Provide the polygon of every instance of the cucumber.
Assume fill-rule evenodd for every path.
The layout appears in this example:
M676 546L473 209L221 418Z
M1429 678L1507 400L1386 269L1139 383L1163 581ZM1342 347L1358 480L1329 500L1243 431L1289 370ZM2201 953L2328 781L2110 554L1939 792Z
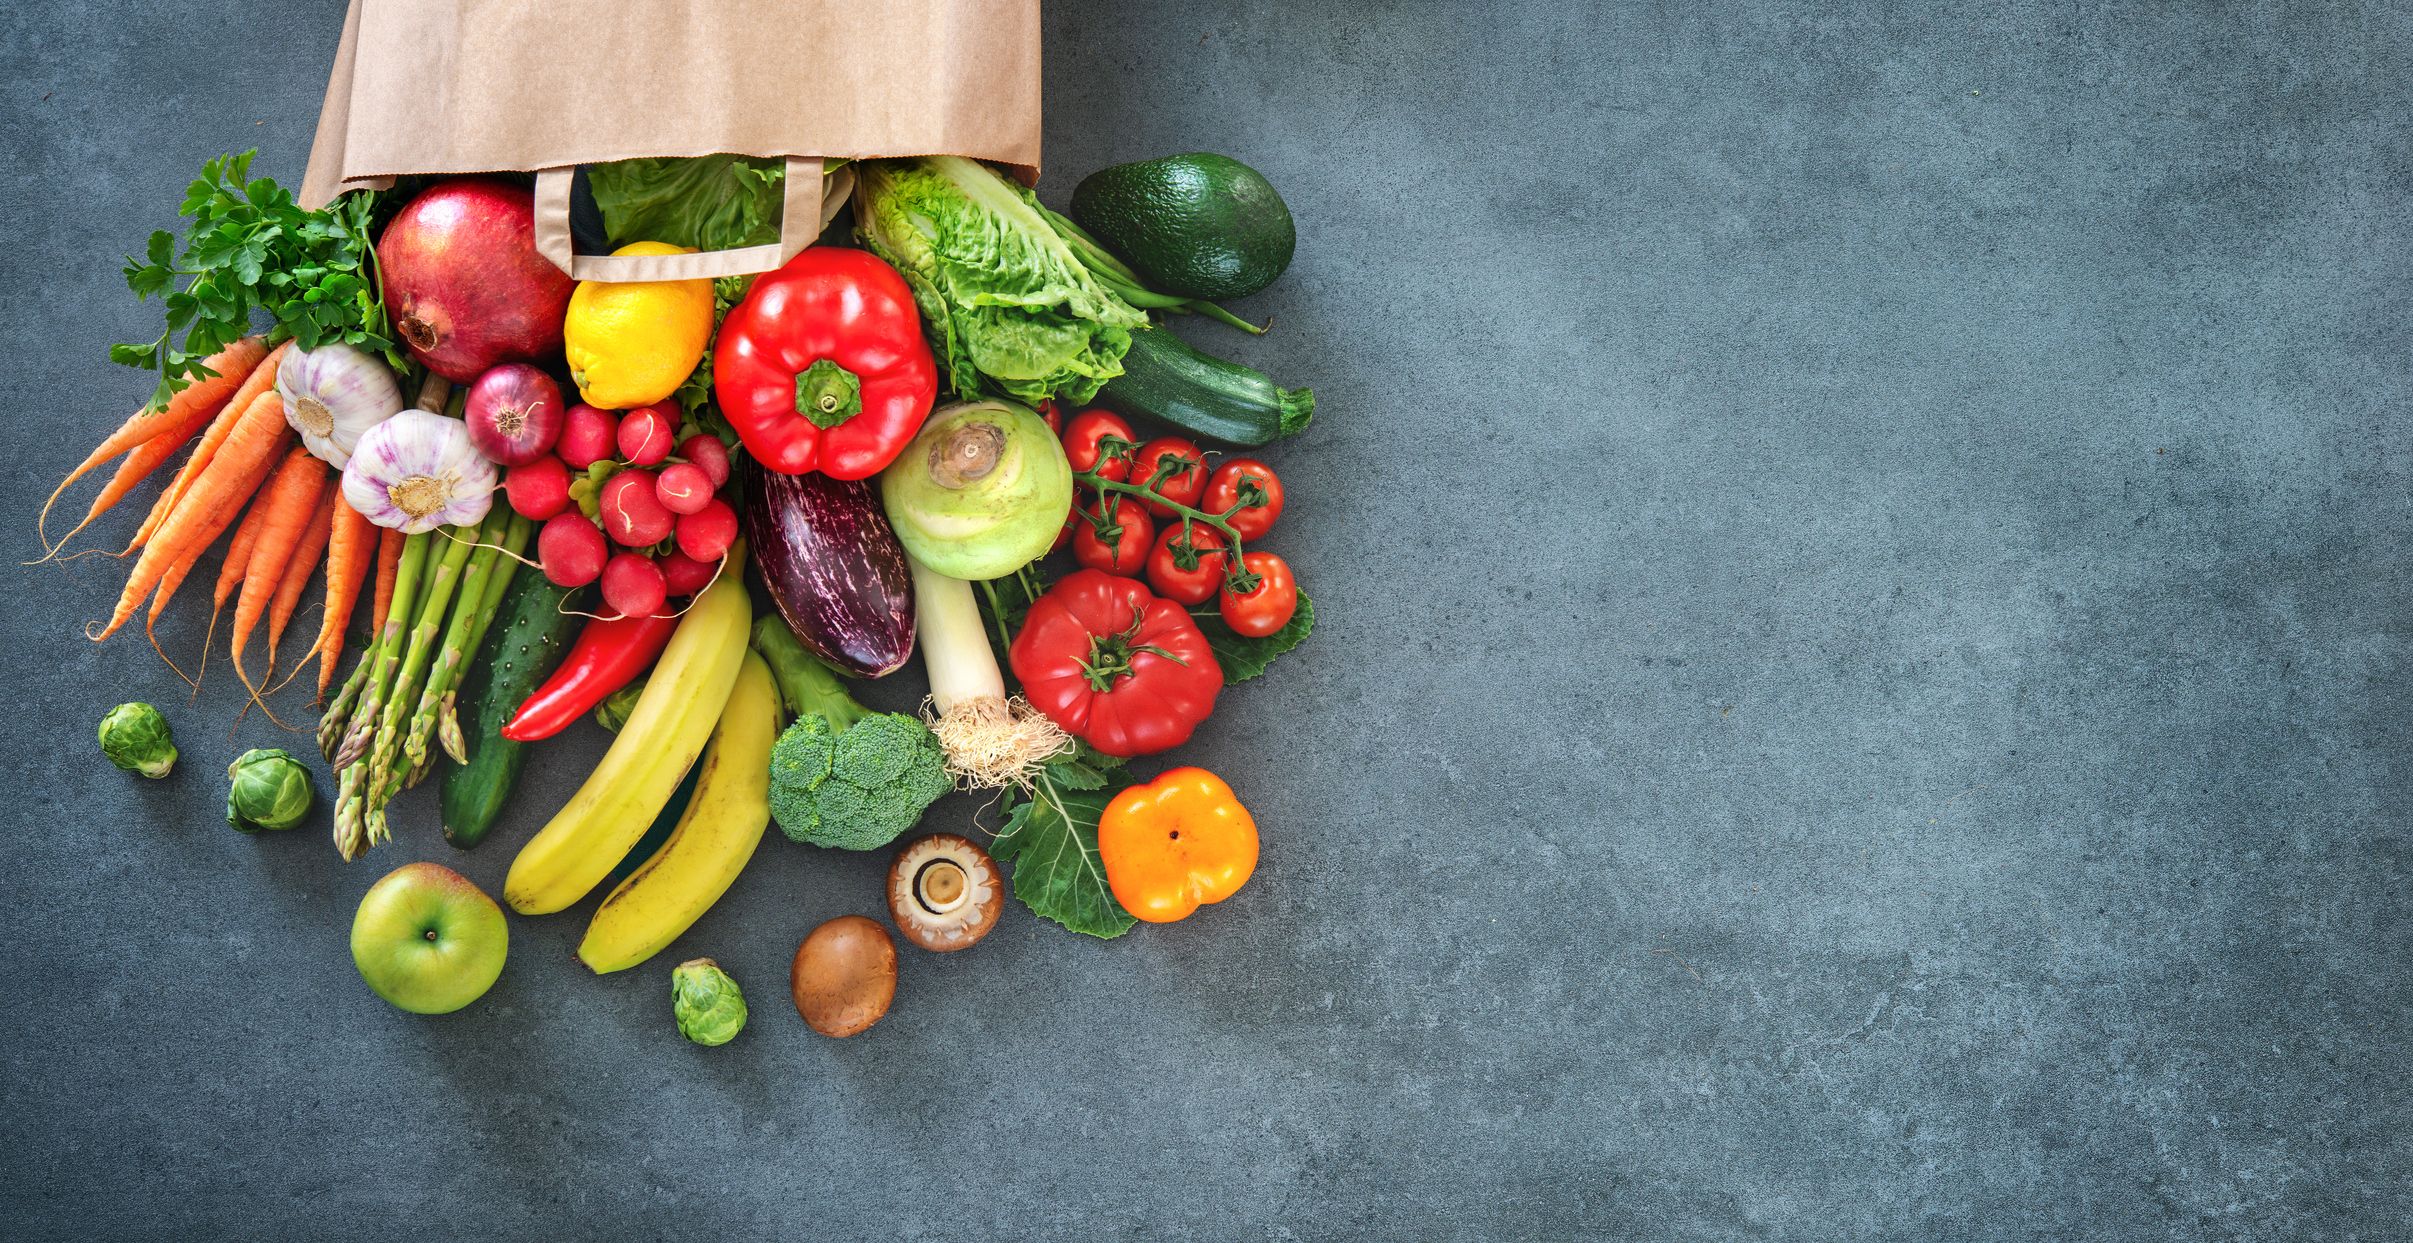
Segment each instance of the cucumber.
M1131 347L1122 360L1123 374L1108 382L1097 396L1100 403L1122 413L1151 417L1202 437L1240 446L1260 446L1304 430L1312 418L1315 400L1311 389L1281 389L1260 372L1201 353L1164 328L1133 331Z
M500 732L522 703L561 661L584 618L562 609L570 591L554 585L539 572L518 572L501 607L505 624L491 633L478 652L458 704L469 761L446 771L441 787L441 815L445 839L458 849L475 847L496 822L519 777L527 744L504 739Z

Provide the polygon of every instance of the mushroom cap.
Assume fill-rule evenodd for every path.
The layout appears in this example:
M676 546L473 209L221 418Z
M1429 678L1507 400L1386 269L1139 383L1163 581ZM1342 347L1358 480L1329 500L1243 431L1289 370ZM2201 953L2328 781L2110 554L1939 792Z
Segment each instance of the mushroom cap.
M971 947L987 935L1002 914L1004 887L994 861L977 843L956 834L934 834L910 843L896 854L888 875L888 908L900 932L908 942L932 952L949 952Z
M896 950L884 926L862 915L844 915L820 924L802 941L791 968L791 990L800 1015L814 1031L830 1037L847 1037L867 1029L883 1017L892 1001L896 985Z

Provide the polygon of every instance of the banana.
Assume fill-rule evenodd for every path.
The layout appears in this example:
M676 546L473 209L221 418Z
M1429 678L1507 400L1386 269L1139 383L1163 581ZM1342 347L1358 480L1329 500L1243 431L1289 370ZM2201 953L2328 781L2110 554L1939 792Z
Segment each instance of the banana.
M520 914L541 914L562 910L588 894L640 838L703 748L739 674L751 618L750 602L738 575L725 574L693 602L651 674L634 710L597 767L567 804L528 843L514 859L503 886L506 900Z
M576 955L597 974L638 966L684 933L727 891L754 853L768 825L769 756L780 729L780 695L766 662L749 651L706 750L696 790L670 837L648 861L623 881L599 906Z

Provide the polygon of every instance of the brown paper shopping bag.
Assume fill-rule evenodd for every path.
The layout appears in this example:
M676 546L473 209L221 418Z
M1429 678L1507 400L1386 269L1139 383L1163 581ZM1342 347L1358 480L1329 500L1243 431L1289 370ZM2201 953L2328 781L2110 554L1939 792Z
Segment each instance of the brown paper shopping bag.
M1038 0L351 0L300 195L314 207L351 188L382 188L399 175L534 172L539 250L582 281L690 279L770 270L810 243L846 196L848 169L824 179L823 160L954 153L1010 166L1026 181L1035 181L1040 163L1040 38ZM721 153L787 159L785 212L778 244L693 255L630 257L572 255L568 217L572 174L579 165L643 157L697 156Z

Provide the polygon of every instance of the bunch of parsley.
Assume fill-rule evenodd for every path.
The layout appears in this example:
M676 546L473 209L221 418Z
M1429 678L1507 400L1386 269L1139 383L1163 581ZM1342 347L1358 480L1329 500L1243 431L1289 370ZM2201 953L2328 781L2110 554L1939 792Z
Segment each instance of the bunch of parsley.
M375 264L374 227L378 196L352 192L317 212L298 208L291 193L269 178L249 179L248 170L256 151L210 159L187 192L178 214L191 218L180 256L171 231L153 232L143 260L129 259L123 273L130 289L143 301L164 294L166 329L153 343L114 345L112 361L157 372L160 378L150 402L154 409L195 380L211 376L204 360L252 331L263 314L277 337L291 337L304 350L340 342L382 355L400 371L406 366L389 326ZM181 345L170 344L180 330Z

